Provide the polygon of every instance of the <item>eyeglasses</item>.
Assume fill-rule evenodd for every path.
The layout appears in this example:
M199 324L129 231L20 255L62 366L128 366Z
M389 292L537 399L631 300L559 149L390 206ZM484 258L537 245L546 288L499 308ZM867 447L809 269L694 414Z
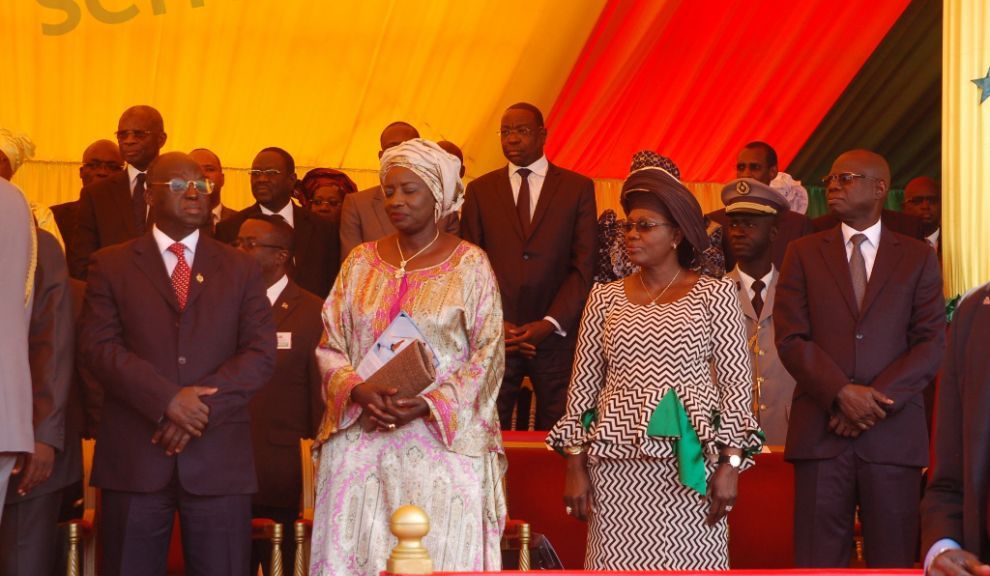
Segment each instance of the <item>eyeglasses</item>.
M507 137L512 134L515 134L522 137L528 136L534 133L536 130L528 126L519 126L517 127L510 127L502 128L496 132L501 137Z
M272 177L280 175L283 171L276 169L252 169L248 171L250 177L254 178L264 176L268 177Z
M322 206L324 205L329 206L338 206L342 204L341 200L333 199L313 199L308 203L312 206Z
M751 162L749 163L737 163L736 168L737 172L744 172L748 168L750 172L755 172L760 171L764 169L764 163Z
M917 196L904 200L904 204L908 204L916 206L919 206L925 203L927 203L931 205L940 204L940 199L936 196Z
M84 163L83 166L92 170L105 169L109 171L119 171L123 169L123 164L118 162L110 161L91 160L91 161Z
M267 244L258 242L255 238L242 238L238 237L230 244L236 248L242 248L249 251L259 247L269 248L279 250L287 250L287 248L279 245Z
M880 180L877 178L862 174L847 172L836 174L831 174L821 179L822 184L826 187L830 186L833 181L837 181L840 186L846 186L852 183L856 179L865 179Z
M150 186L168 186L170 191L174 193L184 193L192 186L200 196L210 195L213 190L213 185L212 181L206 179L194 180L186 180L179 178L174 178L166 182L152 182L147 184Z
M635 222L625 221L619 223L619 227L626 233L630 233L635 228L638 232L643 233L650 231L655 228L661 226L674 227L673 223L663 222L656 222L645 220L640 220Z
M156 131L140 130L118 130L115 134L118 140L124 140L129 137L133 137L139 140L143 140L156 133Z

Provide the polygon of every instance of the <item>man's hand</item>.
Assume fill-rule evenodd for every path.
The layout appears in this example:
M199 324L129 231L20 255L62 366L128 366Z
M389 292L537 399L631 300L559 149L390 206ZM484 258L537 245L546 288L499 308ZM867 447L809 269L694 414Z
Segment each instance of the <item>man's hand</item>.
M962 576L967 575L990 576L990 565L984 564L973 554L961 549L951 549L938 554L932 562L928 570L928 576Z
M200 437L208 424L209 406L202 402L201 397L215 394L219 389L197 386L188 386L181 389L172 399L166 409L165 416L182 430L194 437Z
M191 439L192 436L170 420L166 420L164 424L157 429L151 440L152 444L160 444L163 448L168 456L178 455L182 451Z
M895 402L874 388L850 383L845 385L839 392L836 398L837 405L846 418L862 430L867 430L874 425L877 421L886 417L885 407Z
M828 423L829 430L839 436L850 438L857 438L863 431L860 427L850 421L843 413L840 412L831 416Z
M519 348L519 353L530 359L535 357L539 344L543 341L552 333L556 330L555 326L547 320L543 319L528 323L518 328L520 332L518 337L520 341Z
M52 472L55 458L55 451L53 447L41 442L35 442L34 454L18 453L12 475L21 475L21 479L16 492L21 496L25 496L49 478Z
M514 324L507 321L503 321L504 329L505 347L505 351L507 355L519 352L519 346L522 341L521 336L523 332Z

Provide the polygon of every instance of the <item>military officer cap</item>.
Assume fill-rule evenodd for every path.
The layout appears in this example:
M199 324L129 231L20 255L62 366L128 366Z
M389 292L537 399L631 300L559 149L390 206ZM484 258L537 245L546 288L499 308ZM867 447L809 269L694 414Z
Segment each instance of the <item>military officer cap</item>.
M721 198L728 215L737 214L776 215L789 210L789 203L783 195L771 187L751 178L740 178L727 183L722 189Z

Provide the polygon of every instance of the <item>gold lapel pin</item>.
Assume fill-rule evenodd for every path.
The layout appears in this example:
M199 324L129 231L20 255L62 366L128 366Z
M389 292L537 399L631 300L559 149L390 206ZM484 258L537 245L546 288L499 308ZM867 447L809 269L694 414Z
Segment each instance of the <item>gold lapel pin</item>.
M288 304L286 302L282 302L281 307L284 309L288 309Z
M197 282L202 283L204 282L204 276L201 274L197 274L196 278Z

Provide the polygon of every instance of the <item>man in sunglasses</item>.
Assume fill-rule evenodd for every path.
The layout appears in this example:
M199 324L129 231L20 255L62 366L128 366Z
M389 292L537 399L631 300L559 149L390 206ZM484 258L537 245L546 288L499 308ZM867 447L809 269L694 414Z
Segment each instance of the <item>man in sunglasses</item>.
M825 180L829 208L841 222L839 226L793 241L781 269L773 314L778 354L796 383L784 457L794 465L795 507L794 527L795 565L801 568L844 568L850 559L857 504L863 532L865 558L868 568L910 568L916 560L921 471L928 463L928 439L922 393L939 368L945 346L945 316L941 274L937 256L926 243L893 231L880 216L891 182L889 166L883 157L868 150L853 150L838 156Z
M322 415L321 375L314 352L323 334L322 311L323 301L290 279L288 273L293 251L293 229L279 216L253 215L243 221L233 245L260 263L277 330L277 352L275 372L262 389L255 395L250 404L252 436L259 488L252 498L252 517L269 518L285 525L287 535L299 515L299 504L302 492L301 463L299 439L315 437ZM251 574L256 574L259 563L268 574L271 543L255 542L252 548ZM294 538L288 537L283 542L283 565L292 566L295 548Z
M144 195L146 187L146 170L159 153L167 138L160 113L152 107L140 105L129 108L120 117L116 134L120 152L127 165L126 169L85 186L81 193L77 210L77 223L67 246L70 273L74 278L85 280L90 257L98 249L141 236L145 231L149 213Z
M276 331L260 265L244 254L209 237L200 230L207 217L211 185L196 162L186 154L172 152L153 160L147 172L147 199L156 218L146 235L95 253L90 267L78 353L106 389L91 482L101 489L101 530L103 574L164 574L174 515L179 514L187 572L195 574L247 574L250 554L251 494L257 490L249 420L249 400L270 379L275 363Z

